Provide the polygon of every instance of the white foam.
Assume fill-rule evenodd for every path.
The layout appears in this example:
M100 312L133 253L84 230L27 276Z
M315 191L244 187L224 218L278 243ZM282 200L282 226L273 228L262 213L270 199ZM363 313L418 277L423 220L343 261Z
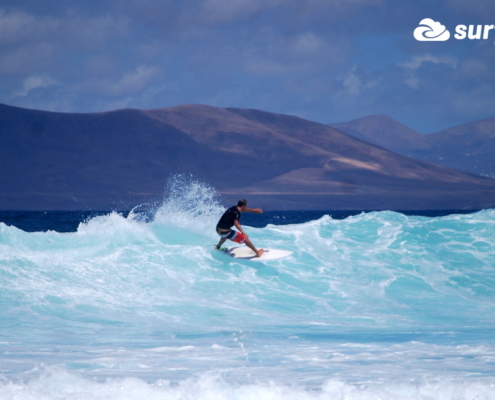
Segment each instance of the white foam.
M0 399L5 400L157 400L359 400L370 399L393 400L492 400L495 388L494 379L469 382L461 382L448 379L441 381L425 377L418 382L375 382L350 383L337 379L329 379L322 386L308 388L299 386L278 384L274 382L243 384L228 383L217 373L206 373L196 377L177 382L160 380L150 383L134 378L108 379L102 382L83 378L73 373L58 369L48 369L39 377L23 383L3 379L0 383Z
M214 237L214 230L218 220L225 208L218 203L218 195L213 187L188 175L175 175L169 180L165 191L166 195L164 201L157 210L154 217L154 224L184 229L190 232L194 232L207 237Z

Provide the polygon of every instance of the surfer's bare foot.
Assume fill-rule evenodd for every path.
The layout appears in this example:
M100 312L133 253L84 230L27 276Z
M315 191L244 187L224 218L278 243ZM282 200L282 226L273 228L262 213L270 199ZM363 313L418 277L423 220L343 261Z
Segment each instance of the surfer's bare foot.
M256 257L260 257L265 251L264 249L259 249L261 250L258 250L256 254L257 254Z

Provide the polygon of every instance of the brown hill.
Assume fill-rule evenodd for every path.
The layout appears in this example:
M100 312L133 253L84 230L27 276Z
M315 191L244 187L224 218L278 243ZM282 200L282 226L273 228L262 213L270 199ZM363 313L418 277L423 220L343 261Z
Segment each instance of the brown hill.
M361 141L330 127L296 117L251 110L190 105L153 110L121 110L105 113L83 114L50 113L0 105L0 138L4 145L0 147L0 209L51 209L124 208L161 196L168 176L175 173L191 173L211 184L230 202L239 197L246 197L270 209L408 209L485 208L495 206L495 181L411 159Z
M440 164L495 178L495 118L472 122L446 129L440 132L426 135L426 137L435 147L438 157L441 157Z
M427 139L421 134L390 117L385 115L373 115L343 123L329 125L352 136L356 137L373 144L380 146L397 153L409 156L413 156L418 153L422 153L431 150L431 145Z
M388 116L374 115L343 123L329 125L352 136L403 155L430 162L447 167L495 178L495 122L495 118L465 124L444 130L440 132L426 135L422 135Z

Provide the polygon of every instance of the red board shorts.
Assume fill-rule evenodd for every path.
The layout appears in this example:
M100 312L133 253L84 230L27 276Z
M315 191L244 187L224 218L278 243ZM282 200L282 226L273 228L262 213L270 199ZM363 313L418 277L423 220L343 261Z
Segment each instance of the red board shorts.
M229 231L224 234L221 234L217 229L217 233L223 238L225 238L240 244L242 244L245 242L246 238L247 237L243 234L239 232L232 230Z

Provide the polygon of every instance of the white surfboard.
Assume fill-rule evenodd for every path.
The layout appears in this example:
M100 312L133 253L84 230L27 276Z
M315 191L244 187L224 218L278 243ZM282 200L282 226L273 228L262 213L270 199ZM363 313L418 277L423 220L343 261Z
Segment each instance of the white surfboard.
M293 251L274 249L265 249L264 253L259 257L256 257L256 254L250 248L246 247L232 247L228 249L222 248L221 251L223 251L227 254L236 259L240 259L254 261L265 261L279 259L292 255Z

